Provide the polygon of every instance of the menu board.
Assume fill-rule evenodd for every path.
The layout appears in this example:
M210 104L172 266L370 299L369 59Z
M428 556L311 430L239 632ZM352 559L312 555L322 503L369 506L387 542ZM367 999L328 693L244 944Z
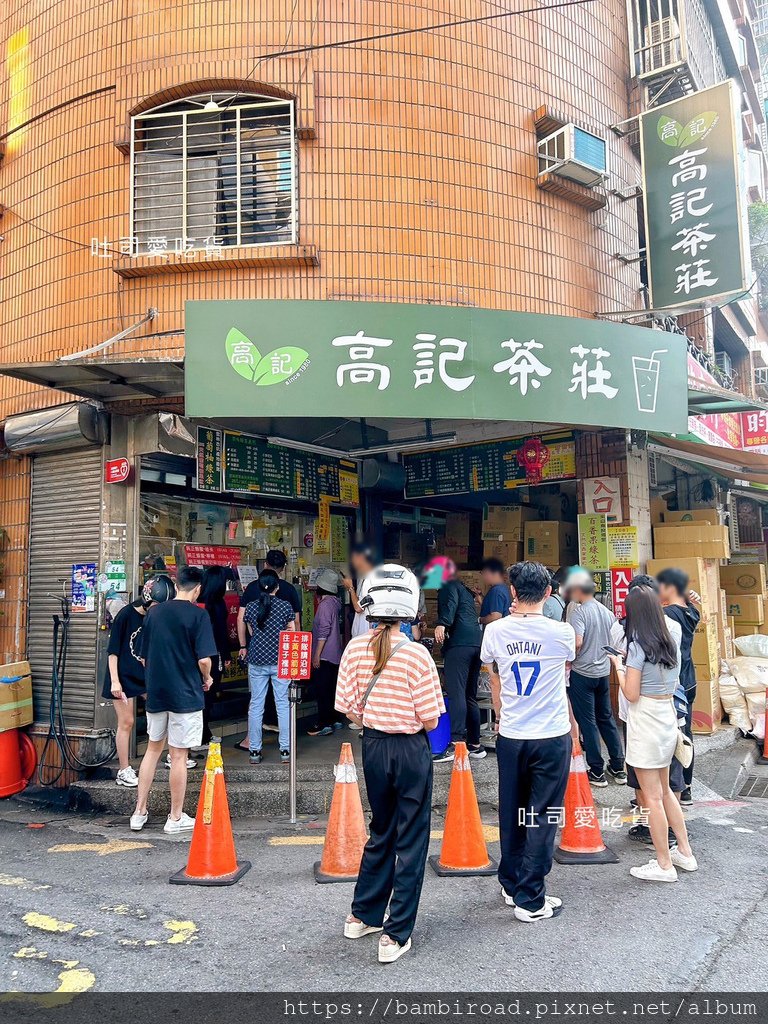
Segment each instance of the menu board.
M406 474L405 496L409 498L511 490L527 484L526 471L519 464L517 455L524 442L524 437L403 455ZM572 432L541 437L550 452L550 459L543 471L541 482L545 483L576 477L575 444Z
M238 433L224 432L224 490L234 492L255 493L318 502L321 496L347 504L359 504L356 463L274 445L254 436Z

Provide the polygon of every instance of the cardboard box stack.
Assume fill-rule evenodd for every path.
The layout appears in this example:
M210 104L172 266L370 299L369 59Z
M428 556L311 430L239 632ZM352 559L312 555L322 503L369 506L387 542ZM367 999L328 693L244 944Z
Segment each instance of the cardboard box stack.
M553 569L576 564L578 551L577 532L575 524L559 521L533 521L525 523L524 536L524 557L541 563Z
M727 615L733 619L734 636L758 634L765 631L766 627L768 596L765 565L761 563L745 563L721 566L721 582L726 594Z
M672 567L682 569L689 577L690 585L701 597L701 621L694 638L692 654L697 680L697 692L694 704L693 726L694 732L710 733L715 731L723 717L719 696L720 661L725 642L725 626L719 564L715 557L690 557L684 537L692 527L682 529L680 525L666 528L679 538L679 550L673 546L670 555L649 560L646 571L655 577L662 569Z
M459 566L465 565L469 557L470 521L469 516L464 513L447 513L446 518L446 528L444 554Z
M653 529L655 558L696 557L708 559L730 559L730 551L728 530L726 526L681 521L673 524L666 523Z
M0 684L0 732L29 725L33 722L33 704L31 670L28 661L3 665L0 669L0 677L8 679L15 679L17 682Z
M484 510L482 528L483 558L496 557L508 566L522 560L524 556L523 542L526 523L538 520L538 510L529 506L517 505L485 505Z
M705 508L699 509L673 511L665 511L663 515L663 522L666 524L671 524L683 522L691 522L702 523L715 526L720 524L720 518L716 508Z

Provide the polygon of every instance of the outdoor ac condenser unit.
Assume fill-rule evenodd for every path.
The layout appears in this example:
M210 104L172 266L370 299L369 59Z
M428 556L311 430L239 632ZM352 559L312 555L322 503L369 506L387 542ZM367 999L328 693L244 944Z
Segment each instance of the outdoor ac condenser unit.
M757 386L764 385L762 386L768 385L768 367L754 367L754 384Z
M607 175L606 144L603 139L573 124L568 123L538 142L539 175L552 172L588 187L593 187L603 182Z
M715 353L715 362L718 368L725 374L730 377L733 375L733 364L729 353L725 351L719 351Z
M644 44L642 76L654 75L675 67L680 64L682 58L681 39L680 29L676 19L670 16L652 22L644 27Z

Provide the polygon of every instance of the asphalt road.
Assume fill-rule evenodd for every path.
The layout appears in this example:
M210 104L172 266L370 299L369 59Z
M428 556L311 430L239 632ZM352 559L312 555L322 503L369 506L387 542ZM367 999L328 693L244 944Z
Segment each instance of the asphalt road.
M394 966L382 967L375 961L375 938L352 942L340 936L353 885L315 885L312 873L324 827L323 821L306 822L296 829L278 822L236 822L238 856L252 860L253 868L236 887L216 889L168 885L168 876L186 863L187 840L164 836L158 820L139 835L130 833L124 821L58 815L6 801L0 802L0 888L4 910L0 922L0 986L5 992L249 991L488 991L766 991L765 938L768 933L768 800L726 801L702 789L704 798L687 814L702 869L672 885L642 883L629 877L628 868L645 860L645 850L626 840L627 824L605 836L621 861L607 866L553 867L549 890L566 900L561 917L532 926L518 923L500 899L495 878L437 878L428 867L413 950ZM625 806L629 790L612 786L608 796L617 807Z

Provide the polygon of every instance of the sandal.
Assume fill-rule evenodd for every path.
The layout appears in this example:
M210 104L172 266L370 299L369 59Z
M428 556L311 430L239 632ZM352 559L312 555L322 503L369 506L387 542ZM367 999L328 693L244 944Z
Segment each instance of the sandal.
M241 750L245 752L249 752L249 746L247 743L243 747L243 741L237 741L232 745L235 750Z

